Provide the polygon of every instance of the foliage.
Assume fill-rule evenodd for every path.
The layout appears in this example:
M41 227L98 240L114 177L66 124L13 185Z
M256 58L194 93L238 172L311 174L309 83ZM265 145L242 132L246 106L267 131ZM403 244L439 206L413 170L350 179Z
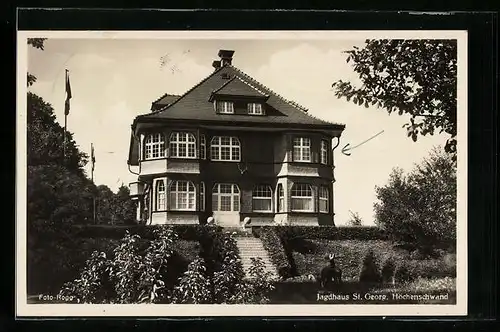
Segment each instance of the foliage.
M107 302L114 303L153 303L170 301L170 292L165 286L164 277L167 267L167 262L172 255L176 235L171 229L166 227L155 230L155 239L148 244L143 241L137 234L132 235L127 233L113 252L113 257L109 258L102 254L95 254L91 257L82 271L79 278L65 284L61 291L61 295L75 296L80 302L99 303Z
M260 304L265 304L270 302L269 293L275 289L272 280L272 276L270 272L266 272L263 260L259 257L255 258L251 258L251 265L248 272L249 278L243 281L236 289L236 293L230 298L230 303L241 304L245 303Z
M44 49L44 43L46 39L47 38L28 38L27 43L29 45L30 45L35 48L43 51ZM27 85L28 87L32 85L36 82L36 77L33 75L29 73L27 73Z
M243 267L241 262L235 240L228 234L224 240L222 254L223 256L221 265L219 270L213 273L213 284L214 290L213 294L215 303L227 303L231 297L236 292L244 277Z
M57 123L53 107L38 96L28 91L27 98L27 162L29 166L50 165L64 165L68 170L83 177L83 167L86 165L88 156L84 153L80 152L73 138L72 133L66 131L66 159L63 163L63 156L64 128Z
M96 213L97 223L102 224L109 224L113 225L124 224L135 224L135 209L134 202L130 199L129 194L130 193L129 188L122 184L115 195L107 185L99 185L96 189Z
M376 224L390 235L392 239L413 245L421 249L443 246L454 246L456 239L456 169L450 157L437 149L436 149L431 152L430 156L426 158L407 175L400 169L394 169L389 178L389 183L382 187L376 187L376 193L378 201L374 205Z
M366 283L378 283L382 281L382 277L377 263L375 255L373 250L369 250L362 260L360 272L359 277L359 282Z
M357 212L353 213L352 211L349 211L351 216L347 223L348 226L359 227L357 226L362 226L363 223L361 218Z
M408 263L404 261L401 261L397 266L395 271L395 275L394 277L396 282L401 283L405 283L414 280L414 274L410 267Z
M206 304L211 302L212 297L210 280L206 274L206 268L203 259L199 258L189 264L188 269L181 278L178 285L175 287L174 294L174 303Z
M281 226L276 226L274 227L265 227L261 228L259 232L259 236L262 242L264 247L269 254L271 259L275 265L278 271L278 274L283 278L288 278L296 274L293 261L293 257L291 257L291 251L287 252L282 241L286 233L281 232L282 237L277 233L279 232L277 227L283 227Z
M299 238L310 239L348 240L387 240L387 235L383 230L378 227L372 226L343 227L329 226L273 226L271 227L262 227L262 230L276 228L280 236L289 239L295 239Z
M396 112L400 115L407 114L410 121L403 126L407 128L407 135L416 141L419 134L424 135L429 134L433 135L435 131L444 132L450 136L445 147L445 151L451 154L454 160L456 156L457 114L457 46L456 40L432 40L428 39L384 40L366 40L363 48L354 47L348 51L346 61L352 63L354 71L358 74L361 82L361 87L355 87L352 83L339 80L333 84L336 96L366 107L371 105L385 109L390 113Z
M389 257L383 262L381 271L382 281L384 283L393 283L394 281L394 276L396 265L393 257Z
M91 209L92 205L92 194L93 186L89 180L74 173L62 166L56 165L39 165L37 166L28 166L27 175L27 210L28 224L39 222L60 223L68 224L81 223L89 223L92 219ZM37 236L30 233L30 235Z

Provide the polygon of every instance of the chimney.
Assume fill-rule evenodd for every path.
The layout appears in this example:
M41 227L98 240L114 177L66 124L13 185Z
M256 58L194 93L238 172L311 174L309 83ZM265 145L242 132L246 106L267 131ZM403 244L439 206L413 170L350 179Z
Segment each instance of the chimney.
M221 66L221 61L213 61L212 66L215 70L219 69Z
M218 56L221 58L221 64L222 66L231 65L234 52L233 50L219 50Z

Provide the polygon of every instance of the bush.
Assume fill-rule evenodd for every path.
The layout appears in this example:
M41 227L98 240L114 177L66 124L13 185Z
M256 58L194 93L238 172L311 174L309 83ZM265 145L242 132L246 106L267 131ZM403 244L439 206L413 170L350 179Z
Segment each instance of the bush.
M290 239L314 239L337 240L387 240L388 238L386 233L378 227L370 226L345 227L325 226L273 226L271 227L263 227L263 229L272 228L278 229L279 235L283 238Z
M282 238L277 234L281 226L277 227L268 227L260 229L259 235L262 241L263 245L269 254L271 259L275 265L277 269L279 276L286 279L296 274L296 270L293 264L292 266L293 259L291 249L287 252L285 248L285 244L283 243Z
M405 283L413 281L415 278L414 273L408 263L407 263L403 261L396 267L395 274L395 282L400 283Z
M431 252L434 247L454 247L456 240L456 167L449 156L436 149L431 152L429 157L424 159L421 164L416 166L409 174L404 174L402 169L394 169L390 176L388 184L382 187L376 187L376 193L378 201L374 205L376 223L388 233L393 240L413 244L424 252Z
M249 270L249 278L245 280L236 288L237 292L230 298L230 303L240 304L244 303L263 304L269 303L269 293L274 290L274 286L271 280L272 276L270 273L265 271L265 265L261 258L251 258L251 266Z
M395 265L394 258L392 257L387 257L382 266L381 272L382 280L383 283L393 283L394 281L394 275L396 266Z
M63 295L76 297L78 301L92 303L92 301L115 303L168 302L170 297L169 291L165 286L163 275L167 268L167 262L173 252L175 233L169 228L155 229L156 238L149 243L143 241L138 234L132 235L127 233L120 243L114 250L114 255L111 259L103 253L95 253L87 262L79 278L65 284L59 293Z
M362 261L359 277L359 281L363 283L378 283L382 281L382 278L377 264L375 255L373 250L369 250L364 257Z
M203 259L199 258L189 264L188 269L180 279L179 284L175 287L174 292L173 303L179 303L202 304L210 303L212 299L210 279L206 276L206 268Z

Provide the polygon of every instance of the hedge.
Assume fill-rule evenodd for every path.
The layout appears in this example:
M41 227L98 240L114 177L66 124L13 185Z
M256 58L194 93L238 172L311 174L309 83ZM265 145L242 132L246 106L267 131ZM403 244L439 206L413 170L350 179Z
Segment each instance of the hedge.
M255 232L255 235L259 237L262 241L264 247L269 254L271 259L275 265L277 269L279 276L285 279L293 276L297 274L296 268L293 259L291 250L287 246L280 237L275 227L265 227L267 228L262 228Z
M338 240L387 240L389 239L388 235L384 231L377 227L371 226L344 227L326 226L272 226L277 229L280 235L289 239L294 238L315 239Z

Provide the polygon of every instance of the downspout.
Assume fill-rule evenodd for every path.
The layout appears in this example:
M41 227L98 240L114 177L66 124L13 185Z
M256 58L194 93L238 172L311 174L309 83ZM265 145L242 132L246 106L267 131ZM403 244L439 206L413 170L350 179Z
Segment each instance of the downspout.
M332 174L333 178L332 185L332 217L333 227L336 227L335 222L334 197L333 186L335 182L335 176L334 171L335 167L334 162L334 150L339 146L340 142L340 134L339 136L335 136L337 139L337 143L336 145L332 147Z

